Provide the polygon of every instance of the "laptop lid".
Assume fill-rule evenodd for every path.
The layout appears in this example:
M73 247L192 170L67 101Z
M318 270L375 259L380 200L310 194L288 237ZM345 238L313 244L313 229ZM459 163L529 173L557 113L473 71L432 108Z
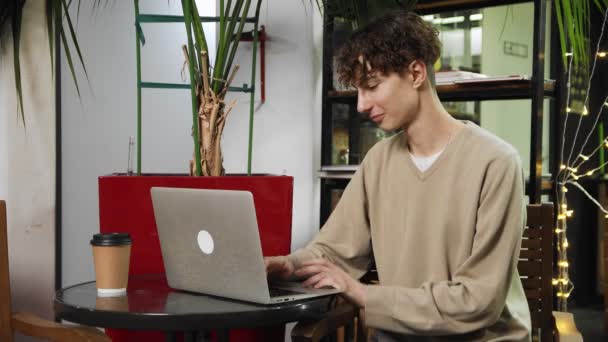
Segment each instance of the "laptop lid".
M151 192L155 217L167 279L170 287L185 290L267 304L270 300L252 193L244 191L171 188L152 187Z

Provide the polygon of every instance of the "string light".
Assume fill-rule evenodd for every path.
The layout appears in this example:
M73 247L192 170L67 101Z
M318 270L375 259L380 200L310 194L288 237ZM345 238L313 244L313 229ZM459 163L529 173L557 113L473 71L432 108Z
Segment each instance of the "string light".
M575 141L573 145L568 158L568 162L559 166L560 171L566 171L562 180L556 185L560 186L561 190L557 200L558 209L557 218L557 225L554 229L557 240L558 251L557 260L558 272L551 281L552 285L556 287L555 294L558 299L558 310L567 311L567 300L574 289L574 285L569 278L568 273L569 266L567 252L570 245L566 235L568 218L573 217L574 211L568 209L566 197L567 189L566 184L569 183L580 189L588 197L604 212L606 220L608 217L608 211L596 200L576 181L580 178L586 176L591 176L600 168L583 171L584 173L578 174L578 168L568 165L574 148ZM569 106L567 100L565 111L567 113L577 112L582 116L587 116L590 114L585 102L580 110L578 106L574 109ZM592 156L582 154L585 145L583 145L576 160L580 157L582 161L580 165L590 160ZM596 51L596 63L598 58L606 58L608 55L608 50L604 51L600 51L599 42ZM571 89L570 77L572 70L571 64L568 70L568 80L566 85L569 99ZM608 138L605 138L599 145L594 153L603 146L608 149ZM574 59L572 50L571 52L565 52L564 56L569 57L570 64ZM602 105L608 107L608 101L605 101ZM589 78L593 77L594 65ZM602 27L602 37L604 33L604 29ZM588 143L588 137L584 144ZM577 128L576 135L580 129Z

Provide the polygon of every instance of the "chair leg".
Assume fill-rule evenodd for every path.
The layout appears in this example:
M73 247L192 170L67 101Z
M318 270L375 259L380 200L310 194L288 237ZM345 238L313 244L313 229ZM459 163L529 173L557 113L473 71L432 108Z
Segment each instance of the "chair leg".
M336 332L337 337L336 340L338 342L345 342L345 328L343 327L339 328L338 328Z

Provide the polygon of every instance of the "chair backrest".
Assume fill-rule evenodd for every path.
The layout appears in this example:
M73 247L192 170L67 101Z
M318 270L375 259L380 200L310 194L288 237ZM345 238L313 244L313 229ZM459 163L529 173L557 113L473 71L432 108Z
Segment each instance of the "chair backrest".
M9 269L8 253L7 228L6 203L0 200L0 341L13 341L13 336L11 324L11 303Z
M531 314L533 335L540 331L540 338L541 342L552 341L554 321L552 313L553 307L552 279L553 275L553 240L554 218L554 207L552 203L545 203L541 204L531 204L527 206L527 223L524 231L518 269L524 288Z

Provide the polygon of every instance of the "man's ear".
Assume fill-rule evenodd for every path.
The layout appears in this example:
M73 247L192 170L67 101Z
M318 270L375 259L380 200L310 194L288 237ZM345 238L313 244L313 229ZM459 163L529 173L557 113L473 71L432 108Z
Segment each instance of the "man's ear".
M408 65L408 70L412 78L413 84L411 85L415 88L420 88L426 81L428 76L427 73L427 69L425 63L419 60L415 60Z

